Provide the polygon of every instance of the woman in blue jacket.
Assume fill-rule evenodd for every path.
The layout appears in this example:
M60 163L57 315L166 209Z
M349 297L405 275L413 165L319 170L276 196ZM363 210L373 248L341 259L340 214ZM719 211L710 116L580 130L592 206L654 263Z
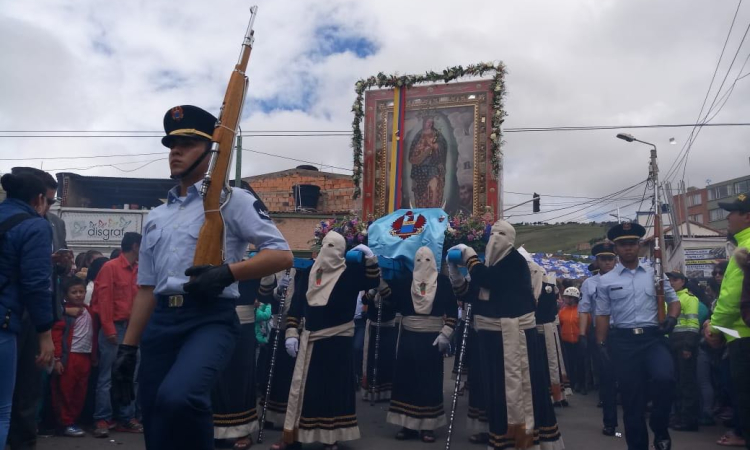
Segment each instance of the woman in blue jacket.
M16 370L16 338L21 326L21 317L26 311L37 330L40 348L37 364L41 367L51 366L54 353L54 346L50 334L53 321L50 284L52 273L51 255L52 249L52 231L50 225L41 215L50 200L45 197L47 190L41 179L31 174L4 174L0 181L8 196L0 205L0 448L4 448L7 440Z

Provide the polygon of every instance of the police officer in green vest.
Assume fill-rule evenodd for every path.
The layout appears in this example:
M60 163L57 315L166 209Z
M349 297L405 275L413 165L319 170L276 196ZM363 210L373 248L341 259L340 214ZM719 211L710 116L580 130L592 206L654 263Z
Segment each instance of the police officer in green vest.
M681 311L674 329L668 338L674 359L677 377L676 402L676 415L670 426L675 431L698 431L700 409L699 402L699 390L696 379L698 346L700 339L699 308L699 299L686 288L687 279L684 274L676 270L666 274L680 301Z

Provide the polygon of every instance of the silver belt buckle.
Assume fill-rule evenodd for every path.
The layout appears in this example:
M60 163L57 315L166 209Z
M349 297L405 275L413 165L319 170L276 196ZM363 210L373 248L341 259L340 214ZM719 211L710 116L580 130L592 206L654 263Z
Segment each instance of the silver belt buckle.
M177 308L182 307L184 302L184 298L183 295L172 295L168 297L168 307L173 308Z
M633 334L637 335L641 335L644 334L644 329L642 328L633 328L632 330Z

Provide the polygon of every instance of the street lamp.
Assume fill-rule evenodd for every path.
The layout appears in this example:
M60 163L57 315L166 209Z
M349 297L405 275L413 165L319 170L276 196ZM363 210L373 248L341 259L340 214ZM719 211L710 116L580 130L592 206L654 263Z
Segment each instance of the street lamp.
M661 223L661 216L662 212L661 207L660 192L658 179L657 148L655 144L640 140L630 134L620 133L615 136L628 142L637 142L651 146L650 156L649 179L653 183L654 193L654 270L656 290L658 319L660 323L664 322L666 315L666 310L664 304L664 296L663 281L664 275L662 263L662 258L661 243L663 239Z

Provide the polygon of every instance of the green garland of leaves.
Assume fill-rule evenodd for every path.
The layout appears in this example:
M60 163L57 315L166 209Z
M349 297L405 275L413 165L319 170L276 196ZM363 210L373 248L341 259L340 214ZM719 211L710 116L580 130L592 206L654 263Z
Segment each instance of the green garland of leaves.
M503 62L496 64L489 62L466 66L458 66L447 68L440 73L429 71L422 75L387 75L381 72L376 75L356 82L355 89L357 96L352 107L354 118L352 124L353 133L351 145L353 150L354 169L353 178L355 186L354 199L358 198L361 194L361 183L363 160L363 135L361 127L361 123L364 117L364 92L368 89L375 87L382 88L409 87L421 83L449 82L462 77L471 76L482 76L486 73L494 72L491 88L493 93L492 103L494 112L491 123L490 137L491 145L491 161L494 174L498 174L502 168L502 153L501 148L503 144L501 126L507 114L503 108L503 100L506 93L504 79L506 72Z

